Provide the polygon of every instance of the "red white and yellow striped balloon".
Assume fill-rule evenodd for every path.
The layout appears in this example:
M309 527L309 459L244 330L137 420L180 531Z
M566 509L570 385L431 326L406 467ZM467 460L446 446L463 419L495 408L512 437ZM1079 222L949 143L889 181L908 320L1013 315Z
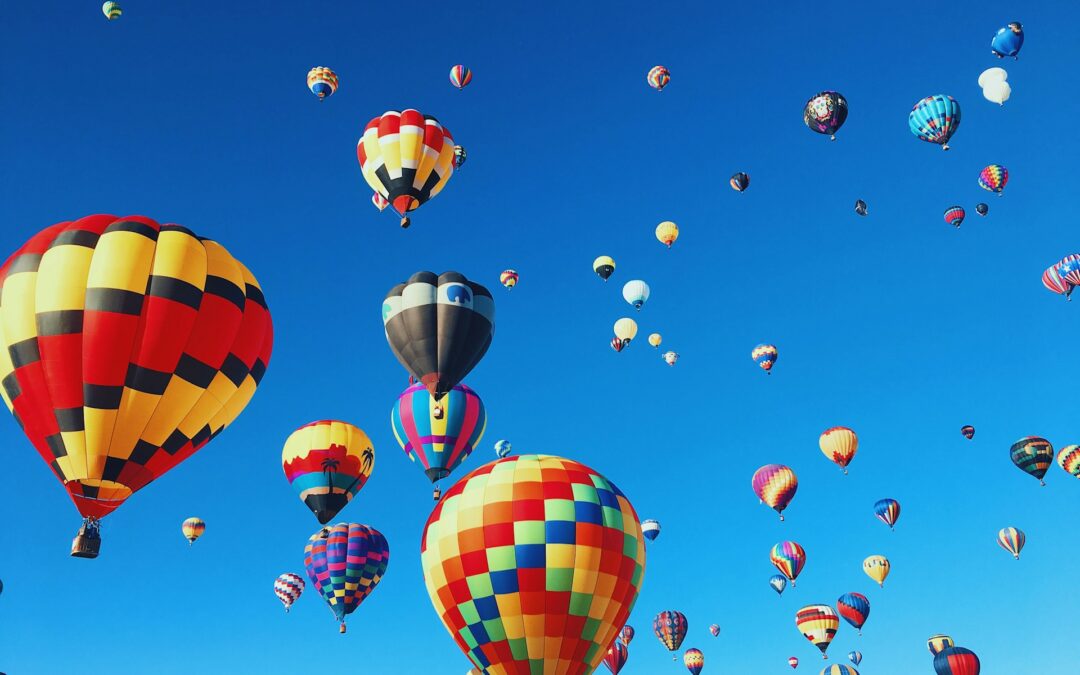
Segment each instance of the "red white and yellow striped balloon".
M1080 445L1068 445L1060 449L1057 455L1057 462L1061 468L1071 475L1080 478Z

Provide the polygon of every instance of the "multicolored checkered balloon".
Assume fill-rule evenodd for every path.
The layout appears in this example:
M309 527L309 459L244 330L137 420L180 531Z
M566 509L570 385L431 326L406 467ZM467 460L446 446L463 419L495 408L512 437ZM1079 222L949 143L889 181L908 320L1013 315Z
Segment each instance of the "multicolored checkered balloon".
M644 578L645 550L639 518L626 496L606 478L578 462L549 455L524 455L503 458L474 470L447 491L430 516L421 540L421 558L426 584L435 609L461 650L487 675L588 675L598 667L628 618Z
M379 583L387 568L389 556L389 547L385 538L378 530L365 525L353 523L339 523L313 534L305 548L304 563L308 578L327 603L340 623L340 633L346 632L345 616L355 610Z

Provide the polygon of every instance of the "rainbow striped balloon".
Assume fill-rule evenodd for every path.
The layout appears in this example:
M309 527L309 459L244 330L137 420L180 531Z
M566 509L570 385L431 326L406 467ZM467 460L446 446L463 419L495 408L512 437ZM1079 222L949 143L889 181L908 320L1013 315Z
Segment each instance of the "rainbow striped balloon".
M665 66L657 65L650 69L647 75L647 81L650 86L658 91L662 91L670 81L670 72Z
M785 541L775 544L770 553L770 560L779 571L795 586L795 580L801 572L806 562L806 554L804 549L797 543L793 541Z
M752 488L759 499L780 514L780 521L784 520L783 512L795 495L798 487L798 481L795 472L787 466L776 464L769 464L758 469L754 474L752 480Z
M1009 176L1008 171L1004 166L993 164L985 167L980 173L978 180L979 186L984 189L995 193L1001 195L1008 181Z
M890 498L886 498L876 502L874 506L874 512L876 517L891 528L892 530L900 514L900 505L898 501Z
M451 68L449 78L452 85L461 90L471 82L472 78L471 70L463 64L457 64Z
M998 542L1001 547L1013 555L1015 560L1019 560L1020 554L1026 542L1026 536L1022 530L1014 527L1007 527L1000 530L998 534Z
M1057 462L1061 468L1070 474L1076 477L1080 477L1080 445L1067 445L1060 450L1057 455Z
M683 658L684 664L692 675L699 675L703 668L704 664L704 656L700 649L692 648L686 651Z

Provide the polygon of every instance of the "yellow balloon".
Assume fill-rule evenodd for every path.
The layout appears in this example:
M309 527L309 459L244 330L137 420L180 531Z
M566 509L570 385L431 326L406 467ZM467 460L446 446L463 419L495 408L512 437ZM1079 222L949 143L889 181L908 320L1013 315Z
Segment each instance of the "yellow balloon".
M674 222L668 221L663 221L657 227L655 233L658 240L670 248L679 236L679 228Z
M824 455L843 469L843 473L847 475L847 467L857 452L858 446L858 439L856 433L848 427L833 427L823 432L819 438L819 446Z
M662 338L661 334L657 333L652 333L648 338L649 344L655 348L659 346L662 342Z
M866 558L863 563L864 572L872 579L878 583L883 587L884 580L888 577L891 567L889 560L883 556L879 555L873 555Z
M637 333L638 329L637 323L633 319L627 318L622 318L614 323L614 332L616 337L628 343L633 340Z

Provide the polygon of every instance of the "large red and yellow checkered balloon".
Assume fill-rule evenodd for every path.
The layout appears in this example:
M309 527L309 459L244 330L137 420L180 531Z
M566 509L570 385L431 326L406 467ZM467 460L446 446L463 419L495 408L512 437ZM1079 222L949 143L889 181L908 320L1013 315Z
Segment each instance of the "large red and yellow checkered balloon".
M578 462L548 455L525 455L504 458L476 469L448 490L429 518L421 542L422 565L430 597L445 626L473 664L489 675L588 675L599 666L628 617L642 584L645 565L645 549L638 515L624 494L604 477Z
M37 450L66 488L82 516L96 519L111 513L131 495L200 449L238 416L250 400L269 362L272 344L272 320L255 276L223 247L178 225L163 225L143 216L96 215L50 226L33 237L0 267L0 344L0 394Z

